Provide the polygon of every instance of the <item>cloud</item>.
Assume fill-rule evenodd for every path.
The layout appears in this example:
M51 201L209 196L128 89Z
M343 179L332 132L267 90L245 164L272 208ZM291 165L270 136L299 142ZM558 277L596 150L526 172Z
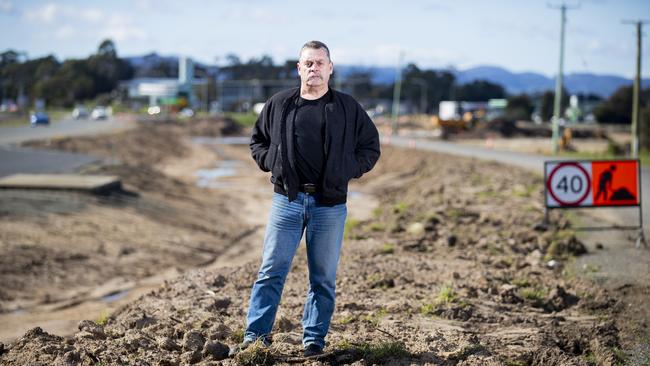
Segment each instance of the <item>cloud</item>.
M116 12L109 13L97 8L62 5L54 3L48 3L37 7L24 10L24 18L31 22L45 25L47 36L53 36L60 40L76 39L80 37L103 38L110 38L117 41L134 40L145 40L149 38L147 32L137 25L136 21L127 14L120 14Z
M148 40L149 36L147 32L135 24L134 20L130 17L122 15L112 15L108 20L105 28L102 29L101 34L102 38L109 38L119 42L131 40L141 41Z
M66 23L71 20L74 21L80 21L92 24L96 24L102 21L105 16L104 12L98 9L92 8L81 8L70 6L64 6L54 3L48 3L39 7L27 9L24 12L24 18L32 22L51 24L55 24Z
M76 36L76 32L74 28L72 26L68 25L64 25L60 27L54 32L54 37L58 39L70 39L75 37Z
M61 12L61 7L57 4L53 3L49 3L37 8L26 9L24 13L24 17L28 20L33 22L37 22L49 24L53 23L57 19Z
M13 3L9 0L0 0L0 13L3 13L8 14L12 13L14 8Z

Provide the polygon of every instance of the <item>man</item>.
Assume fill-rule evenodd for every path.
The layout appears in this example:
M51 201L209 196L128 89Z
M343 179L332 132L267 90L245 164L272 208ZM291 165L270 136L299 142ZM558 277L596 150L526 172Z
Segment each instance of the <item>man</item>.
M335 304L335 290L336 274L347 211L346 204L348 181L371 170L381 155L377 129L363 109L352 97L329 88L328 81L334 70L328 47L320 41L310 41L302 47L297 67L301 82L300 87L282 91L268 100L254 127L250 145L252 156L262 170L271 173L271 181L274 185L274 197L264 240L262 263L251 293L244 342L232 348L229 355L233 356L257 340L270 346L270 336L286 277L302 236L305 231L309 276L309 286L302 320L304 353L305 357L322 354Z

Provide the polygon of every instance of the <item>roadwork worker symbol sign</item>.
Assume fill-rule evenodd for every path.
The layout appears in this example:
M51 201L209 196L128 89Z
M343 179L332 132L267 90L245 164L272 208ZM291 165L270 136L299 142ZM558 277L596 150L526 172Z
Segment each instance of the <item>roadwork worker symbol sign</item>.
M639 190L639 165L638 160L603 160L599 161L559 161L545 162L545 198L547 207L590 207L613 206L636 206L640 205Z

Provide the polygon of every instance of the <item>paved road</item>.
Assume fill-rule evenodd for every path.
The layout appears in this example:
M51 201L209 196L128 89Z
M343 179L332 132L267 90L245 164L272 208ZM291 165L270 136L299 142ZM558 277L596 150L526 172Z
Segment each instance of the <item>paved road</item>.
M95 121L90 119L86 120L76 120L69 118L51 124L48 126L41 126L33 127L29 126L13 127L4 127L0 128L0 145L16 145L25 141L52 138L64 136L69 136L92 135L110 131L129 128L133 126L133 122L118 118L110 118L106 120Z
M6 127L0 128L0 177L20 173L69 173L77 170L84 165L100 160L100 158L88 155L68 153L58 151L36 150L17 147L21 142L66 136L92 135L132 127L134 123L123 119L111 118L110 119L97 121L91 120L80 120L68 119L45 126L32 127L28 126L22 127Z
M449 154L499 162L523 168L543 176L544 161L551 160L569 160L540 155L509 152L458 144L450 142L426 140L406 137L382 136L382 143L433 151ZM621 218L614 223L620 225L633 226L638 224L638 209L632 208L599 209L599 217ZM650 234L650 168L642 167L641 179L642 183L642 201L644 216L644 226L647 238Z
M36 150L12 147L0 146L0 177L22 173L71 173L83 166L90 163L101 160L101 158L80 154L66 153L54 151Z

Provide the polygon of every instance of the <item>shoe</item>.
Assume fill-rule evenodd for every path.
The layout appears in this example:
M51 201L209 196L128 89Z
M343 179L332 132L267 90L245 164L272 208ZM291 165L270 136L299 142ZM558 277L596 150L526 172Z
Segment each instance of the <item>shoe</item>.
M304 351L304 358L311 357L323 354L323 348L318 345L314 343L308 344Z
M263 346L267 348L271 346L271 342L267 339L269 338L262 337L255 340L245 340L241 343L235 346L230 347L229 350L228 357L232 358L249 347L259 341Z

